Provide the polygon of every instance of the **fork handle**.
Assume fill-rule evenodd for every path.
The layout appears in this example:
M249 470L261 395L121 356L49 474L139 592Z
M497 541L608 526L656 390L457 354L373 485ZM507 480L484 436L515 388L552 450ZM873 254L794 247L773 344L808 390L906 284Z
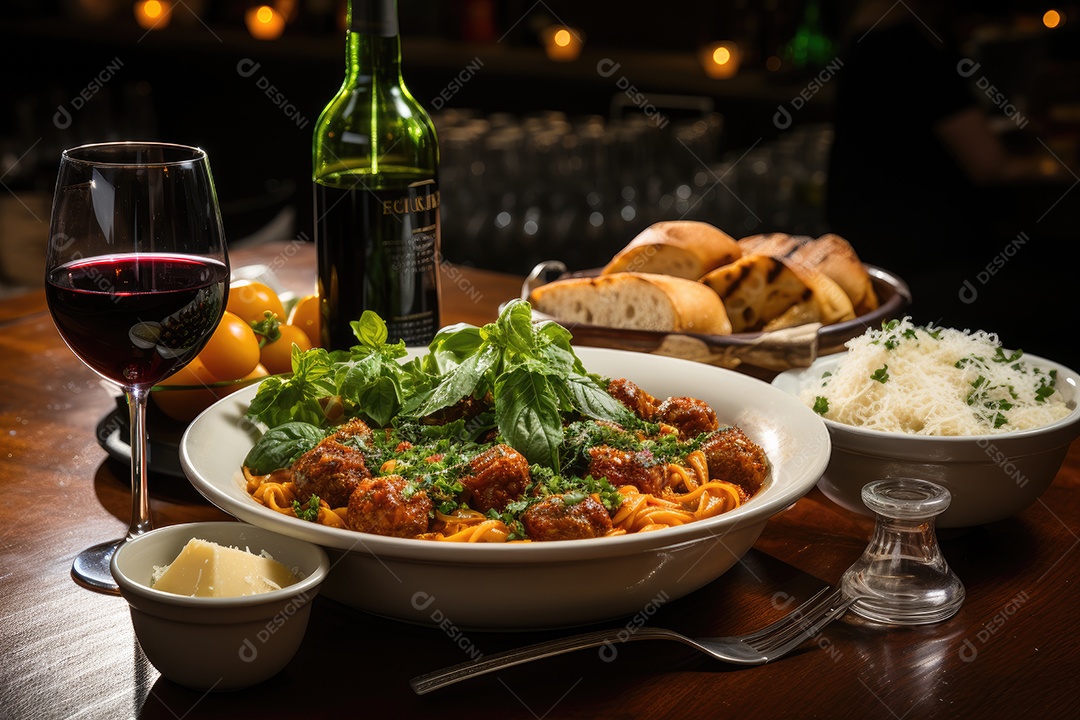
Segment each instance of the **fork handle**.
M625 637L616 638L618 631L612 629L595 631L538 643L524 647L494 654L473 662L462 663L415 677L410 681L410 685L417 694L424 694L469 678L532 661L583 649L632 640L668 638L671 634L661 628L639 627Z

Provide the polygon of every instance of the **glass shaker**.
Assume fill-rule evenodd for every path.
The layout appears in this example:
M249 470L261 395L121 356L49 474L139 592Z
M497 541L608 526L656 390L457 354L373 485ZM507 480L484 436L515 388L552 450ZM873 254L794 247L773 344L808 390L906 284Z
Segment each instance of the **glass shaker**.
M925 480L897 477L870 482L862 490L862 500L877 516L873 535L861 558L844 573L841 582L846 595L855 598L850 610L863 617L879 623L909 625L934 623L947 619L958 611L965 599L965 588L945 560L938 546L935 529L935 518L947 509L952 497L947 489Z

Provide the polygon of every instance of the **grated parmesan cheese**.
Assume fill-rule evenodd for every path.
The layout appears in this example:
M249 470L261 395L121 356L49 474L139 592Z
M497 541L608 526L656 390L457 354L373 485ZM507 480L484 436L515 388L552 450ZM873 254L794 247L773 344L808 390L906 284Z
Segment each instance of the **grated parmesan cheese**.
M800 389L800 399L824 417L840 423L876 430L935 436L958 436L1003 433L1048 425L1072 412L1060 391L1055 389L1056 371L1035 367L1020 359L1022 353L1004 351L996 334L914 325L908 317L884 323L880 330L871 329L846 343L847 353L832 372L806 381Z

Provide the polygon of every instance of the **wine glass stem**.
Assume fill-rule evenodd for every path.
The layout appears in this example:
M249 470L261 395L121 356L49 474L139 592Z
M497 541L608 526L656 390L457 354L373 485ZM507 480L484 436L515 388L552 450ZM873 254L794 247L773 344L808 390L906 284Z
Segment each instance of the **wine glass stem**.
M131 462L132 509L128 537L138 536L152 529L153 525L151 516L147 480L148 471L147 462L147 433L146 429L147 389L135 387L125 390L129 411Z

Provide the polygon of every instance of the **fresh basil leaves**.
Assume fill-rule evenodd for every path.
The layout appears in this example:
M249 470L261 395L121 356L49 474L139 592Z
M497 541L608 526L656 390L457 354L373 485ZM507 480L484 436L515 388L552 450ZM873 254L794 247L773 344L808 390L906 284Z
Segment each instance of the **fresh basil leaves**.
M347 351L293 350L293 377L272 377L262 383L249 408L248 417L271 428L299 421L318 428L328 428L344 416L358 416L381 428L396 419L420 419L472 399L492 406L499 436L531 461L559 470L564 417L579 416L622 423L633 422L634 415L606 392L600 378L587 372L571 345L571 332L554 322L533 323L531 305L519 299L507 304L495 322L479 327L463 324L441 329L429 346L428 353L402 365L399 359L406 354L403 343L387 344L386 324L375 313L367 312L352 326L359 343Z
M248 453L243 464L255 474L259 475L269 473L277 469L289 466L302 455L316 446L327 435L326 431L309 423L293 421L269 429L256 443Z

